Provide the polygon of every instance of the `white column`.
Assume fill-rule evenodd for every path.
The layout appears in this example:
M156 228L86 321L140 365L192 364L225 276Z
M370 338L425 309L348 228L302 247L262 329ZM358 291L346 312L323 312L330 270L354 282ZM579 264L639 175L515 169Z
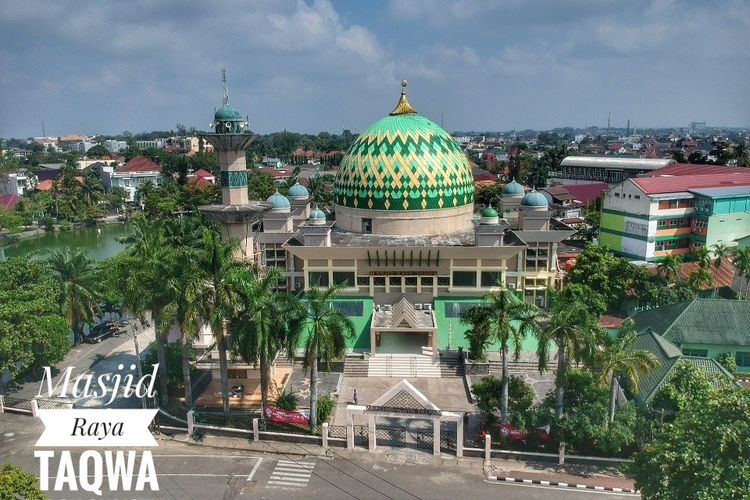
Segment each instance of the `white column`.
M372 415L368 415L368 437L369 451L376 451L376 432L375 415L371 414Z
M353 420L352 416L349 410L347 408L347 417L346 415L347 421L346 425L347 441L347 450L354 450L354 439Z
M252 422L253 436L253 441L259 441L259 419L257 418L253 418Z
M191 436L193 435L194 419L194 414L193 410L190 410L187 414L188 435Z
M436 456L440 456L441 448L441 431L440 418L436 416L433 420L433 454Z
M491 437L489 433L485 435L485 456L484 461L485 465L489 465L491 456Z
M4 396L2 395L0 395L0 413L4 413Z
M564 465L565 461L565 443L560 443L559 448L559 465Z
M32 399L31 402L31 407L32 417L37 418L38 414L38 403L36 399Z
M325 451L328 449L328 440L329 424L325 421L322 425L322 445Z
M464 437L464 433L463 416L457 422L456 445L456 457L463 457Z

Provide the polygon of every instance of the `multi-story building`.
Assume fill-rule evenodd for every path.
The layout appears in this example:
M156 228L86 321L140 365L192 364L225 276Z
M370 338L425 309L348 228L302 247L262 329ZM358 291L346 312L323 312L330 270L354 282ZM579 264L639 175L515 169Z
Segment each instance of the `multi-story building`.
M3 188L5 193L22 196L29 190L33 190L33 187L36 183L36 177L32 174L30 174L25 171L18 171L7 175L7 184Z
M750 170L738 168L684 165L682 169L672 166L665 168L669 175L656 175L651 177L628 179L607 191L602 208L600 241L619 255L638 260L657 261L670 254L686 254L701 246L711 247L718 242L732 248L740 240L750 235Z
M112 187L121 187L128 193L127 201L131 202L135 200L135 195L138 188L147 181L157 186L161 183L161 166L149 159L143 156L137 156L122 166L111 172L104 171L102 174L104 186L108 189Z
M551 175L551 180L566 184L598 182L605 182L611 185L621 182L628 178L635 177L666 166L676 162L671 159L625 158L601 156L568 156L562 160L559 170Z

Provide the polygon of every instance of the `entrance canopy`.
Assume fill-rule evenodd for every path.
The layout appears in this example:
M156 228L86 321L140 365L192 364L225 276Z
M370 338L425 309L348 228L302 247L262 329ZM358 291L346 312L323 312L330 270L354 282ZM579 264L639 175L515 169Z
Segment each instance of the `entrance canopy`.
M443 411L407 380L403 379L396 384L370 404L364 405L347 405L347 449L354 449L354 441L353 414L365 414L368 418L368 428L369 450L374 451L377 445L376 440L376 417L380 416L395 418L427 419L433 420L433 454L439 455L441 442L440 425L441 421L455 421L457 426L456 439L456 452L459 457L463 455L463 413Z
M421 346L432 350L433 356L438 353L437 344L436 325L434 316L431 307L426 309L418 308L403 296L397 303L390 306L377 307L373 313L373 319L371 329L371 353L376 354L383 341L384 335L408 336L417 334L416 340ZM402 344L406 346L414 343L407 340L403 342L392 342L393 345Z

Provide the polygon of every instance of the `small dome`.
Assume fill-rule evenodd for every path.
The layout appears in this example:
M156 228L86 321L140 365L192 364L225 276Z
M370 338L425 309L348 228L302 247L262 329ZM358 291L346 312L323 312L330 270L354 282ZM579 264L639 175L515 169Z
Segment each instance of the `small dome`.
M494 208L490 207L487 208L481 212L481 217L498 217L498 213L497 212Z
M218 109L215 113L215 120L241 120L242 122L243 118L239 111L233 107L225 105Z
M522 185L517 182L513 179L512 181L504 186L502 190L502 194L506 195L515 196L524 196L525 191Z
M308 224L319 225L325 225L326 221L326 216L324 212L317 208L312 210L308 220Z
M480 224L485 225L495 225L499 224L499 219L497 211L493 207L489 207L481 212L480 220Z
M297 182L289 189L287 197L290 199L304 199L309 198L309 193L308 189L304 186Z
M548 202L545 196L535 190L533 190L524 196L521 202L521 205L526 207L541 208L548 208Z
M277 191L273 195L269 196L266 200L266 202L272 204L274 208L273 207L272 211L277 211L288 210L291 206L289 200L284 196Z

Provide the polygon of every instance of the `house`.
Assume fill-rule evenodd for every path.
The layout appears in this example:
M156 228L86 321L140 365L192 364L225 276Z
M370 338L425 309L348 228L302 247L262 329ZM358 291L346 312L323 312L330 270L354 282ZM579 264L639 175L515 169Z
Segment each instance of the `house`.
M20 170L16 172L8 174L7 183L3 190L5 193L23 196L25 192L33 188L33 186L36 182L36 176L23 170Z
M20 200L20 195L16 194L7 193L0 195L0 210L15 210L16 207Z
M637 331L649 329L678 347L682 355L715 359L725 353L732 353L735 357L739 370L744 373L750 373L750 301L741 300L708 299L699 298L689 301L663 306L634 314L631 318L634 322Z
M121 167L117 168L114 172L103 172L103 181L105 188L118 187L125 189L127 196L127 201L134 202L136 192L139 187L146 182L150 182L157 186L161 183L161 166L149 159L143 156L137 156Z
M216 182L216 177L210 172L204 169L199 169L192 174L187 177L188 181L196 184L200 186L205 186L217 183Z
M716 360L711 358L688 355L683 354L679 347L650 329L646 329L639 334L631 350L643 350L651 353L658 359L658 365L646 373L640 374L639 385L639 391L635 396L635 401L642 405L648 405L661 388L672 379L676 366L681 362L686 362L694 366L705 370L711 380L715 380L726 377L730 380L734 377Z

